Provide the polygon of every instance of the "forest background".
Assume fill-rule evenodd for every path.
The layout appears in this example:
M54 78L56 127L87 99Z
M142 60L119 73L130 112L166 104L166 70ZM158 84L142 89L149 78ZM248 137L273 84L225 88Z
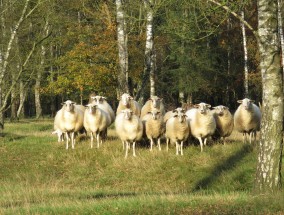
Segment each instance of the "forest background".
M70 99L80 103L86 104L90 93L94 92L106 97L115 109L119 98L118 83L119 64L117 34L117 10L115 1L71 0L67 1L59 0L1 0L0 18L1 26L0 42L2 99L0 110L6 118L13 120L23 117L40 117L45 115L53 116L60 107L61 102ZM197 103L202 101L214 105L223 104L235 111L237 104L237 100L247 96L259 103L262 99L261 78L259 67L259 57L256 38L250 30L242 26L241 22L221 7L206 1L186 0L188 1L159 0L150 5L153 12L153 35L154 77L156 94L164 99L168 110L186 103ZM138 0L123 1L124 18L127 25L126 29L128 54L128 81L129 93L142 103L150 97L150 88L149 75L144 72L145 62L145 49L147 18L147 10L146 3ZM255 1L226 1L226 5L238 14L242 15L253 27L257 26L257 6Z

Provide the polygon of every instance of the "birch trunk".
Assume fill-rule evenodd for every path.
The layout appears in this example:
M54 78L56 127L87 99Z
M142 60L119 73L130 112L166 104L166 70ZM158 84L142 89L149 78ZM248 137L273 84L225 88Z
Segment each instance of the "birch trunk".
M153 27L153 8L152 10L153 4L153 0L148 0L150 1L143 1L145 2L145 6L147 11L147 15L146 20L147 20L146 27L146 37L145 56L145 63L144 67L145 73L149 73L150 79L150 96L155 96L155 63L154 46Z
M25 113L24 103L26 99L26 97L27 91L25 86L22 80L21 79L19 86L20 84L19 88L20 92L19 93L19 106L17 112L17 119L21 119L19 118L24 117Z
M7 95L4 95L3 85L4 79L5 76L7 71L8 61L11 51L13 42L14 42L17 32L26 15L27 10L30 0L26 0L20 17L16 24L13 28L13 30L11 33L10 37L9 37L6 49L1 50L0 71L0 132L1 134L4 127L4 112L3 112L6 105L5 99L4 97L8 98L7 97ZM0 18L3 19L5 18Z
M126 27L125 12L123 8L122 0L116 0L117 18L117 40L118 44L119 62L118 80L118 84L117 95L119 99L123 93L129 93L128 82L128 55L127 42L128 38L127 36Z
M283 30L282 13L283 1L281 0L277 0L278 16L278 28L280 40L281 50L281 55L282 69L282 73L284 76L284 65L283 67L284 61L284 41Z
M255 186L256 190L263 193L266 192L272 192L278 190L281 185L281 165L283 142L283 96L282 73L280 66L279 41L277 30L277 0L258 0L258 42L260 57L260 64L263 88L263 114L261 126L261 133L258 157L256 180Z
M248 80L248 57L247 44L246 31L245 27L244 22L241 22L242 35L243 39L243 43L244 59L244 97L248 97L249 93ZM245 20L244 9L241 12L241 16L243 20Z

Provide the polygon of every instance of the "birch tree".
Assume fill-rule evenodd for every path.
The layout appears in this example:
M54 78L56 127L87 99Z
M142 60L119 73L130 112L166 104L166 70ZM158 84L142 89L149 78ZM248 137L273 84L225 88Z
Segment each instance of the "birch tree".
M146 10L146 37L145 54L145 58L144 73L148 73L150 78L150 96L155 96L155 60L154 45L153 26L153 21L154 17L153 10L153 0L145 0L144 2Z
M247 42L246 31L245 27L244 22L240 22L241 24L242 36L243 40L243 44L244 62L244 97L248 97L249 93L248 81L248 57ZM245 13L244 8L242 8L241 15L242 19L245 20Z
M258 0L257 4L258 12L258 29L256 32L252 26L248 23L240 16L228 7L214 0L208 0L211 2L221 7L245 24L254 34L257 40L260 59L260 68L261 72L263 93L262 94L263 103L262 112L261 131L258 156L255 184L255 190L261 193L278 191L281 186L281 172L283 143L283 91L282 74L280 62L280 46L278 30L277 9L277 0Z
M123 7L124 6L122 0L116 0L116 6L117 12L116 10L117 20L117 38L118 48L119 62L118 81L117 97L120 98L123 93L129 93L128 82L128 53L127 42L128 38L126 28L126 22L125 11Z
M282 68L282 72L284 76L284 65L283 67L284 61L284 41L283 28L282 15L283 1L281 0L277 0L277 5L278 11L277 9L278 21L278 30L280 39L281 51L281 56Z
M260 66L262 78L263 92L263 114L261 126L261 134L258 158L256 181L256 190L260 192L272 192L279 189L281 186L281 164L283 145L283 94L282 73L280 67L280 60L279 39L277 31L278 30L277 19L277 0L258 0L258 45L260 56Z

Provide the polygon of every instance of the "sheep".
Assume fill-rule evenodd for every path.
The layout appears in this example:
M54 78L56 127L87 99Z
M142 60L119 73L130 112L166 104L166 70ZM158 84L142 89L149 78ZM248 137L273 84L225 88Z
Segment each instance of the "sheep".
M135 115L140 117L141 113L141 107L139 103L132 98L129 94L125 93L121 96L121 100L119 102L116 113L118 115L122 110L127 109L131 109Z
M207 139L209 137L213 135L215 131L216 127L216 122L212 112L210 110L211 105L202 102L198 104L194 105L194 108L187 111L186 114L188 117L188 119L190 126L192 136L198 139L200 144L201 150L202 153L203 151L203 145L206 145Z
M143 125L141 119L137 116L134 113L131 109L124 109L116 116L115 125L116 132L118 136L122 141L123 145L125 145L126 154L125 152L125 157L126 159L128 155L128 151L130 147L130 143L133 143L133 156L136 157L135 148L136 141L137 141L141 140L143 133Z
M98 149L101 143L102 145L102 137L111 123L111 119L110 115L96 105L91 103L91 104L86 105L86 109L84 115L84 126L87 132L89 132L91 137L91 148L93 148L93 141L95 135L97 142L97 147Z
M260 130L261 118L262 116L261 111L259 107L253 103L254 101L247 98L244 98L246 99L236 101L240 104L236 111L234 115L234 124L235 128L238 132L243 133L243 141L245 144L246 140L246 134L249 134L250 138L250 145L252 142L252 136L254 136L254 141L256 141L256 132Z
M111 123L114 122L115 118L115 114L112 108L106 100L106 97L100 96L92 96L90 97L92 101L90 102L93 104L98 105L99 108L103 110L109 114L111 119Z
M52 134L56 134L58 137L58 142L63 142L64 140L64 132L63 132L59 129L55 129L52 133Z
M176 144L176 155L179 155L179 151L182 156L183 154L183 145L184 141L188 138L190 134L190 130L188 122L186 118L187 117L185 114L185 110L181 108L177 108L179 109L173 110L173 116L168 119L166 123L166 131L165 135L167 139L167 149L168 151L168 147L169 141L177 143Z
M233 117L228 107L222 105L218 105L220 106L213 107L212 113L213 113L215 120L216 124L216 128L215 132L213 136L219 138L223 138L223 143L225 146L225 138L231 135L232 132L234 127L234 122Z
M143 118L146 114L150 112L154 109L160 110L158 111L162 114L160 115L165 115L165 110L164 105L162 101L164 99L157 97L159 96L152 96L143 106L141 110L141 118Z
M150 141L150 151L152 151L155 138L156 140L157 138L158 147L161 152L161 150L160 139L164 132L164 128L163 117L161 113L158 109L153 109L152 111L145 115L144 116L142 119L142 121L144 129L145 134Z
M75 143L75 132L76 132L80 131L83 127L84 112L74 104L76 103L70 100L68 100L62 103L63 107L57 112L56 120L58 120L57 127L60 131L64 132L66 137L66 148L67 150L69 146L69 142L71 139L72 149L74 149Z

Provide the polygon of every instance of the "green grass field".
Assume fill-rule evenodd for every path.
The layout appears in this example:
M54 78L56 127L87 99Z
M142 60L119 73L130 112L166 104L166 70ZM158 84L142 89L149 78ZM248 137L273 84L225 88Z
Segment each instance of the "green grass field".
M162 145L162 151L158 151L156 147L152 153L146 146L137 145L136 151L137 157L132 157L132 151L125 160L122 144L117 138L114 130L110 129L108 139L101 148L90 148L90 137L80 136L74 149L65 150L65 143L58 143L56 135L51 135L53 122L52 118L43 120L23 120L17 123L6 123L3 137L0 137L0 214L284 214L284 196L283 191L273 195L256 195L252 193L255 174L257 151L256 147L243 144L238 134L233 133L226 145L216 143L205 147L204 152L200 152L199 146L191 144L184 149L184 156L175 156L175 147L171 146L169 152L165 152L165 144Z

